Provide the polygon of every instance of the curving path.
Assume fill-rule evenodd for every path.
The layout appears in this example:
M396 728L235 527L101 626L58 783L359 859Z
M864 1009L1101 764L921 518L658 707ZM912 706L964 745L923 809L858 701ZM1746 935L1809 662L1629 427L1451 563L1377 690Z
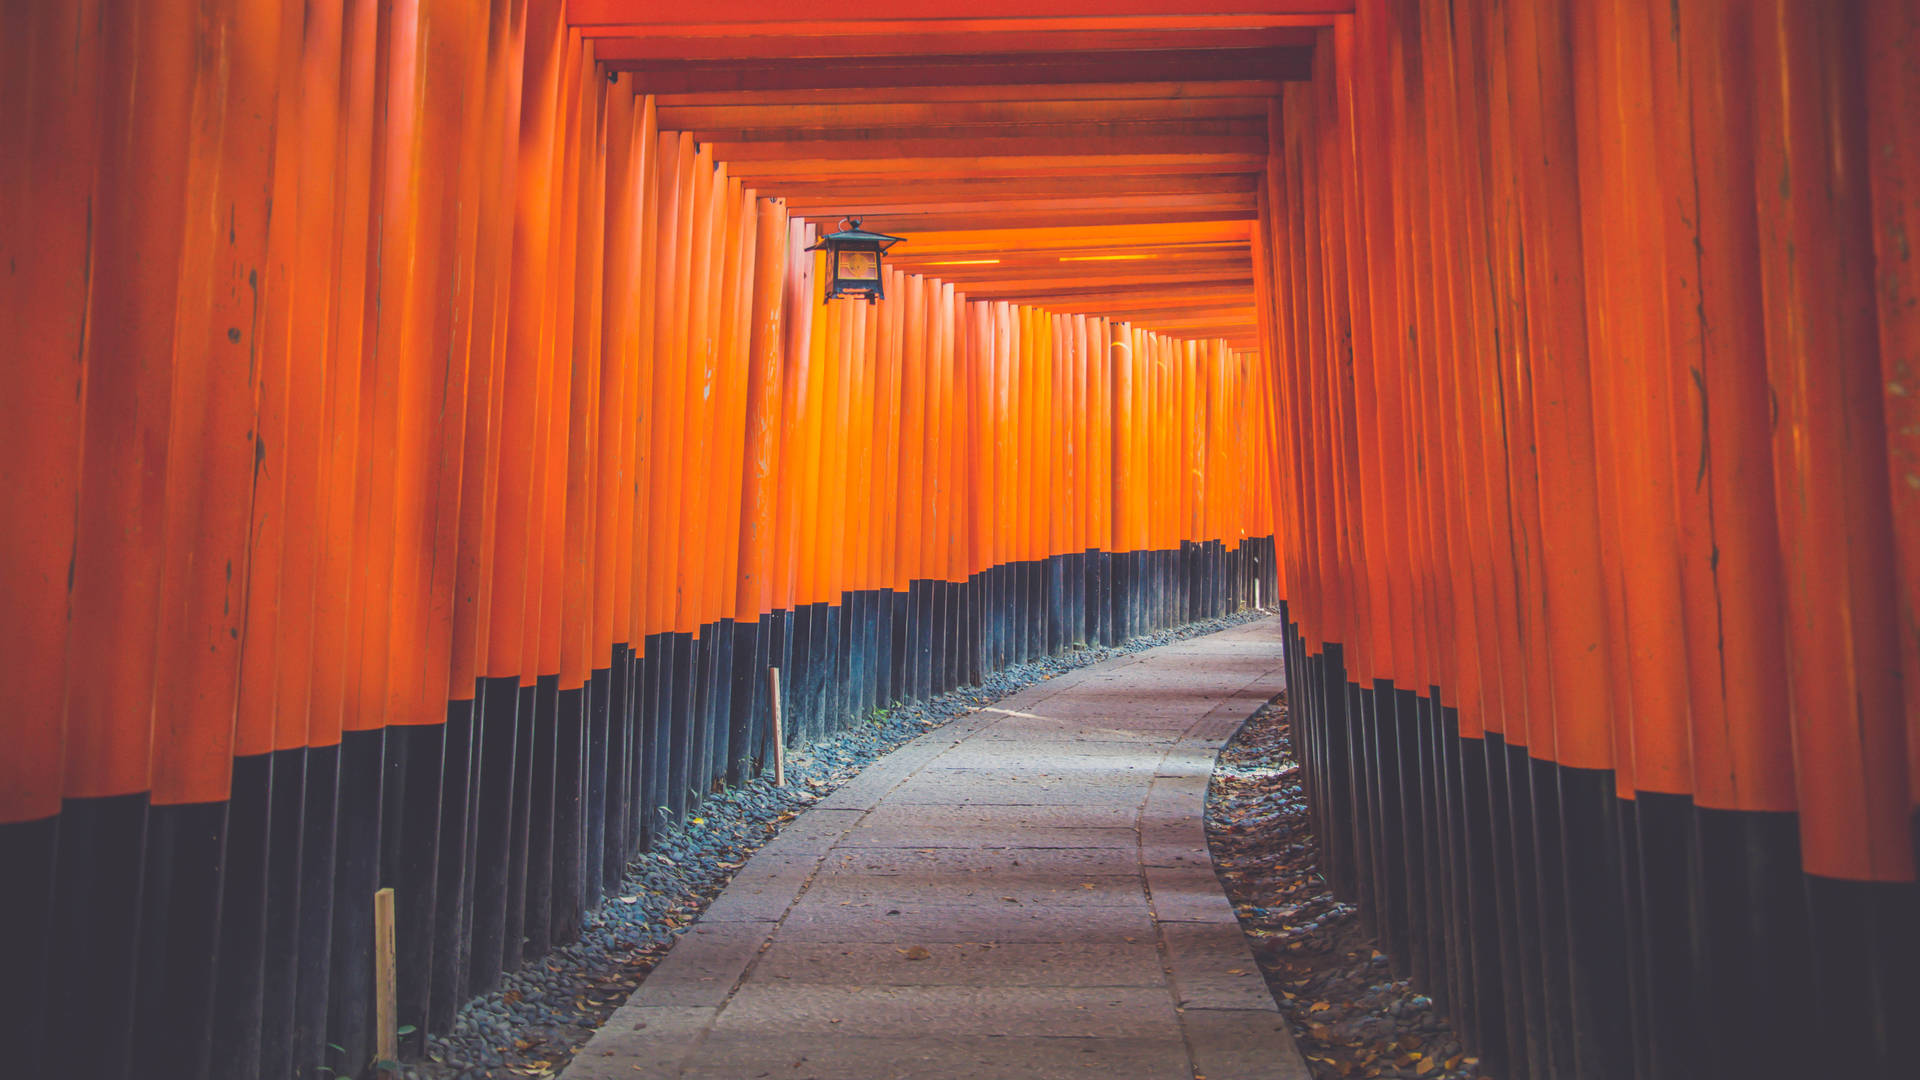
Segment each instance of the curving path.
M1241 722L1283 685L1280 622L1269 619L1078 670L1028 688L888 754L793 823L751 859L663 962L563 1073L563 1080L738 1080L761 1077L825 1080L1109 1078L1229 1080L1308 1077L1213 873L1204 835L1203 800L1216 752Z

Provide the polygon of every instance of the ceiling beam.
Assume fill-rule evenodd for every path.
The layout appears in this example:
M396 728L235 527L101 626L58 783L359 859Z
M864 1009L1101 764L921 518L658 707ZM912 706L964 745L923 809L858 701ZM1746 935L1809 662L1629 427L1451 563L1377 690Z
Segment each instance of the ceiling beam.
M998 85L1047 83L1112 82L1117 78L1150 81L1182 81L1305 80L1311 76L1311 47L1279 47L1242 49L1147 50L1123 52L1061 52L1026 55L960 55L870 59L804 58L788 60L695 61L604 59L608 69L634 71L636 92L660 94L726 90L832 89L872 92L907 86Z
M1223 288L1216 284L1205 283L1187 284L1177 280L1159 285L1150 291L1144 290L1103 292L1093 291L1064 294L1044 294L1050 296L1071 296L1075 309L1089 313L1117 311L1152 311L1182 304L1222 304L1245 303L1252 294L1251 286Z
M1266 140L1263 135L1148 134L1144 135L1063 135L1056 137L1026 134L1020 129L1010 129L1010 135L942 136L867 139L825 138L785 142L709 142L716 160L727 162L735 173L744 164L792 161L961 158L1038 156L1042 150L1049 156L1125 157L1130 156L1190 156L1203 159L1257 159L1265 154Z
M1066 297L1074 290L1061 290L1057 279L996 279L968 283L968 292L1003 297L1015 295L1034 297L1051 296ZM1164 275L1131 274L1105 277L1091 283L1095 285L1107 287L1132 285L1139 286L1158 284L1166 280ZM1196 279L1217 288L1234 287L1252 288L1252 277L1223 276Z
M899 235L923 229L957 229L988 230L998 227L1028 227L1064 223L1088 227L1117 226L1186 221L1212 221L1223 217L1221 210L1209 207L1186 211L1152 210L1075 210L1041 209L1013 213L1001 211L952 214L933 212L917 216L872 214L830 215L821 220L826 224L837 224L841 217L859 216L868 228ZM1246 220L1254 220L1253 211L1247 211Z
M1136 256L1141 261L1154 261L1157 265L1202 266L1217 263L1251 267L1251 254L1245 243L1230 240L1187 243L1127 243L1123 240L1104 244L1095 236L1085 246L1042 249L1022 247L1016 238L1005 245L967 252L942 251L925 245L915 237L908 237L914 244L895 249L888 261L904 265L952 258L992 257L1006 266L1043 268L1092 262L1117 262L1122 260L1101 258L1090 259L1086 256ZM929 238L924 244L932 244L933 233L918 234ZM1017 230L997 230L1010 235ZM984 234L996 230L974 230Z
M689 4L675 0L567 0L566 15L573 26L631 26L682 33L723 34L757 26L784 28L816 27L821 33L896 32L901 26L934 25L943 27L990 26L997 20L1032 24L1047 20L1071 20L1075 25L1098 19L1093 25L1125 25L1126 20L1156 20L1155 26L1182 25L1209 19L1262 20L1262 25L1326 25L1333 15L1352 13L1353 0L1104 0L1097 15L1089 15L1084 0L969 0L965 17L955 17L952 0L893 0L881 10L862 0L808 0L805 19L796 21L793 0L731 0L723 4Z
M603 61L724 61L733 63L822 58L841 60L866 58L971 55L1014 55L1065 52L1102 52L1239 48L1311 47L1315 30L1298 28L1232 28L1224 29L1086 30L1082 29L1047 32L1016 30L980 33L904 33L885 35L825 35L683 36L658 32L595 36L596 58Z
M1251 226L1243 220L1159 225L1146 224L1111 230L1064 227L1043 227L975 232L928 233L916 238L922 250L969 251L997 248L1008 250L1052 251L1066 253L1095 248L1214 244L1246 244L1251 236Z
M1226 116L1221 117L1118 120L1050 120L963 122L901 121L841 127L791 128L782 127L692 128L697 140L720 147L793 147L868 150L896 145L970 143L989 153L996 139L1018 148L1017 140L1046 140L1069 147L1085 143L1122 142L1143 148L1128 152L1155 152L1154 145L1171 140L1241 140L1233 145L1236 151L1255 146L1265 150L1266 117ZM662 130L674 130L674 126L662 125Z
M1134 154L1105 155L1037 155L861 159L840 157L730 163L730 174L744 178L773 177L784 183L809 180L822 181L837 178L951 179L972 175L1008 177L1052 177L1130 173L1137 175L1184 175L1258 172L1265 164L1265 155Z
M1258 190L1258 173L1226 173L1155 175L1085 173L1052 177L1015 177L962 175L907 185L892 180L855 175L823 180L795 182L781 191L789 199L845 195L879 197L926 192L934 195L973 198L1043 195L1238 192Z
M1248 80L1118 81L1057 84L996 84L953 86L931 85L890 88L886 103L1026 102L1167 99L1195 100L1222 97L1271 97L1279 92L1281 83L1273 78ZM656 94L657 108L733 106L791 106L848 104L848 95L838 90L801 88L781 90L732 90Z
M1257 95L1189 98L1112 98L1009 101L885 102L848 102L792 104L746 104L658 107L658 125L665 130L691 130L705 138L742 140L765 137L751 133L763 131L823 133L845 129L870 129L911 126L985 124L1029 126L1042 123L1095 123L1209 120L1232 118L1256 118L1264 129L1269 98Z

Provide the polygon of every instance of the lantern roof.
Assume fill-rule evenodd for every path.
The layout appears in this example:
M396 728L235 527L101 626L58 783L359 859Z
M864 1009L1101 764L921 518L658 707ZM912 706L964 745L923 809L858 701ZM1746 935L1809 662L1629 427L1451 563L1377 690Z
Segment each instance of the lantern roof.
M804 250L810 251L823 249L829 243L867 242L879 244L882 252L886 251L894 244L903 242L905 238L863 230L861 220L856 218L842 221L848 227L840 231L822 235L817 243Z

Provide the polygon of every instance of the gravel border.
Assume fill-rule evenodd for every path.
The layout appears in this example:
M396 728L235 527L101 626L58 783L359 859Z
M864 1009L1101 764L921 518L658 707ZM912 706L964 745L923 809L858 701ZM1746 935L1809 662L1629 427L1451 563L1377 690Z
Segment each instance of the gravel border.
M629 864L627 876L599 909L586 915L580 938L504 975L500 988L467 1002L458 1012L452 1030L428 1038L425 1061L406 1062L398 1075L414 1080L442 1080L556 1076L599 1027L632 992L752 854L799 814L858 774L868 763L914 738L1021 689L1072 670L1164 644L1190 639L1265 617L1270 611L1251 609L1227 616L1191 623L1109 647L1081 647L996 671L979 687L962 687L920 703L898 704L835 736L788 752L786 789L760 778L708 798L679 829L664 834Z
M1248 944L1316 1080L1411 1078L1415 1080L1490 1080L1430 999L1392 971L1387 957L1361 927L1358 908L1335 897L1317 869L1318 852L1297 764L1292 757L1285 691L1252 715L1221 751L1208 792L1207 830L1216 871L1240 919Z

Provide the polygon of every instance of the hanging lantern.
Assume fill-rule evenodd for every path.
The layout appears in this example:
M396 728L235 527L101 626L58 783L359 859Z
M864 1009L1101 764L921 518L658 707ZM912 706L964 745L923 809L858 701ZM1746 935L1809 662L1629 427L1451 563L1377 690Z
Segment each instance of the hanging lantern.
M894 244L902 242L903 238L861 230L861 219L846 219L842 230L822 236L808 251L823 250L827 251L827 288L823 302L842 296L865 296L871 304L883 298L882 256Z

